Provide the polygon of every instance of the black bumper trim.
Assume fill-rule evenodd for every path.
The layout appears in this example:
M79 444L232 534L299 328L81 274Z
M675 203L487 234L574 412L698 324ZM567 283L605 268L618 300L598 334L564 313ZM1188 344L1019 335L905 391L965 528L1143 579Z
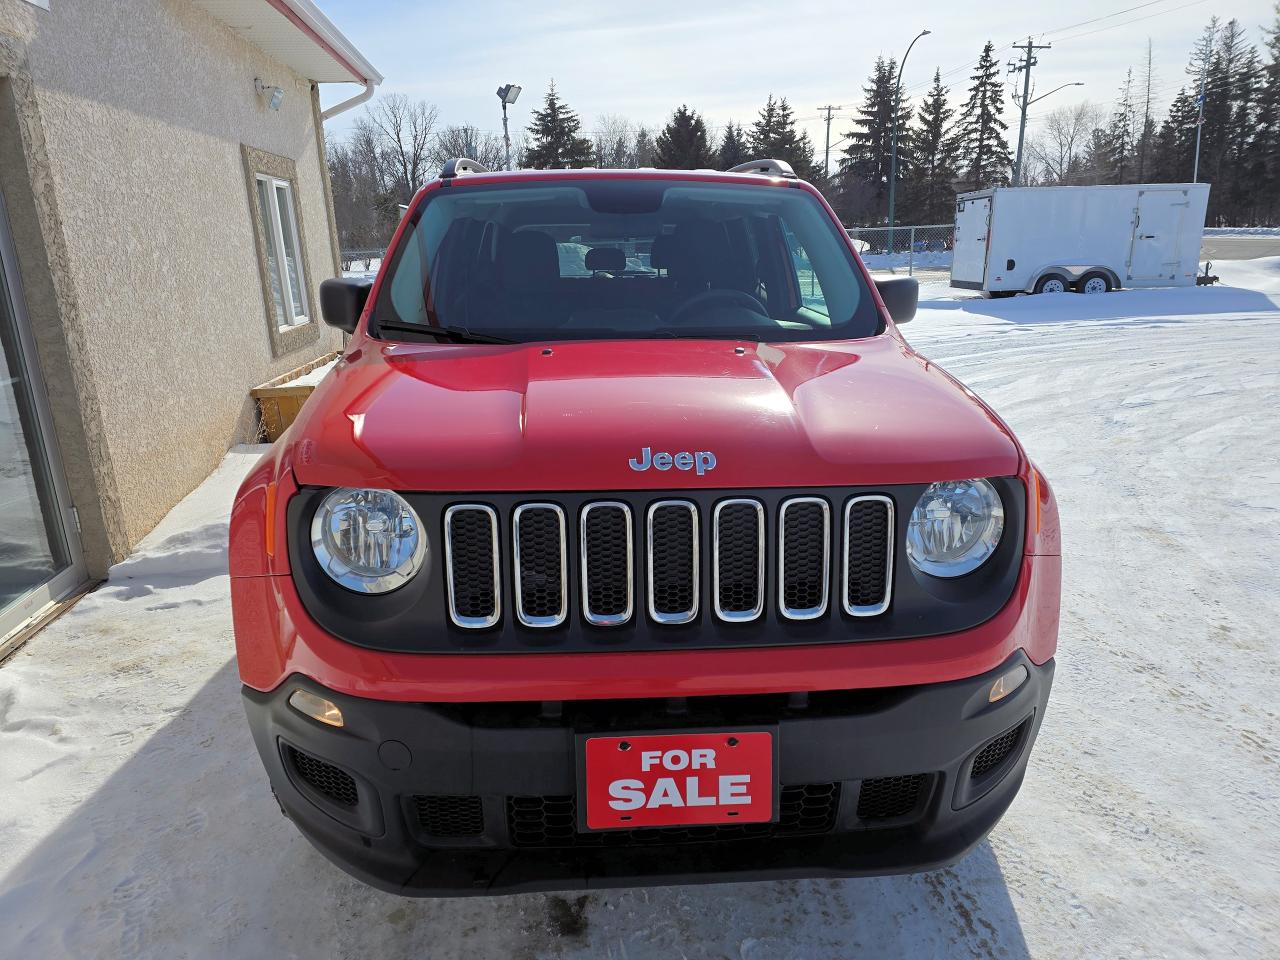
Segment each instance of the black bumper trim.
M531 719L508 704L433 705L366 700L338 694L297 675L269 694L243 689L250 726L281 806L306 837L334 863L375 887L410 896L443 896L743 880L887 875L939 868L962 857L992 829L1017 794L1044 711L1054 671L1053 661L1037 667L1020 652L998 668L979 677L941 684L880 690L860 709L777 710L779 780L784 785L839 781L844 786L833 829L824 835L639 846L515 847L507 830L507 797L574 794L576 776L575 735L600 724L565 703L563 717ZM636 711L653 705L652 728L691 729L703 725L759 722L763 698L708 697L691 700L678 719L662 712L663 701L617 701L617 710L632 727ZM292 745L348 771L359 787L358 813L331 809L320 794L301 788L282 761L281 742ZM484 831L475 837L427 838L411 810L414 795L480 796L484 812ZM858 819L861 780L927 774L927 795L910 815L876 824ZM342 730L322 726L287 707L288 694L300 686L338 703L348 721ZM1027 720L1011 753L973 791L969 772L977 750ZM1028 680L1012 694L993 705L986 698L994 680L1020 662L1028 668ZM397 770L378 759L388 741L402 745L413 760Z

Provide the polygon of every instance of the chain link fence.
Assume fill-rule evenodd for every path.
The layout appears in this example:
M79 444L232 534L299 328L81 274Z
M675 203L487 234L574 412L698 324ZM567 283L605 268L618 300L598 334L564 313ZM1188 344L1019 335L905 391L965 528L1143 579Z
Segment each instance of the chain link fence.
M936 224L932 225L896 225L891 229L887 227L860 227L848 228L848 233L855 243L863 260L871 271L918 276L923 280L938 280L949 278L952 263L954 232L954 224Z

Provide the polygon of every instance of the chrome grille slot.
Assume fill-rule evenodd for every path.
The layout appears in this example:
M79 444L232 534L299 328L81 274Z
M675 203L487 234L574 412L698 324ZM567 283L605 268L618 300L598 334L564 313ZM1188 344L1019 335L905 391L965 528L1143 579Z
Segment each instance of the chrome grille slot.
M765 586L765 518L763 505L758 501L750 499L722 500L713 510L712 557L713 597L716 615L722 620L730 622L745 622L757 619L763 613Z
M532 503L518 506L513 514L514 573L515 577L515 606L517 617L527 627L548 628L563 623L567 615L567 551L564 510L555 503Z
M698 512L695 504L685 500L665 500L652 503L647 512L647 573L649 614L654 621L664 624L678 624L690 622L697 616L699 600L699 581Z
M830 507L826 500L818 497L798 497L786 500L781 504L779 522L779 557L778 561L779 607L782 615L792 620L805 620L819 618L827 611L830 579Z
M634 553L631 508L625 503L614 501L589 503L582 508L580 521L581 573L583 615L587 622L597 626L614 626L626 623L632 618L634 607Z
M846 504L844 521L843 570L844 609L850 616L867 617L879 615L887 610L891 599L894 550L894 503L889 497L882 495L853 496Z
M447 507L444 518L446 571L449 617L455 625L469 629L481 629L495 626L501 615L500 562L497 515L492 507L478 504L460 504Z

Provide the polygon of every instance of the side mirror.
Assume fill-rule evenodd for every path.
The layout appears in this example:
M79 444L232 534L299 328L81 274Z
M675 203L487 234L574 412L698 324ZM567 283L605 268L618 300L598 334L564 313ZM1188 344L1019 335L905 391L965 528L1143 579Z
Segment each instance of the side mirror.
M881 298L895 323L902 324L911 320L916 314L919 296L919 283L914 277L890 277L874 281Z
M320 286L320 304L322 317L327 324L350 334L354 332L371 290L373 281L366 278L332 278L323 281Z

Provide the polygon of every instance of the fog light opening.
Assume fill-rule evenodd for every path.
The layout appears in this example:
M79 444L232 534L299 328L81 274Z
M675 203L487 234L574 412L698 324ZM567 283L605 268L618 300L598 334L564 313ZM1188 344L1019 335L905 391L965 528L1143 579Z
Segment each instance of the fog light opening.
M1018 689L1028 678L1029 674L1026 665L1020 665L998 678L992 686L989 696L989 702L994 703L1008 696Z
M327 725L340 728L344 726L344 720L340 708L332 702L302 689L295 689L288 699L289 705L302 714Z

